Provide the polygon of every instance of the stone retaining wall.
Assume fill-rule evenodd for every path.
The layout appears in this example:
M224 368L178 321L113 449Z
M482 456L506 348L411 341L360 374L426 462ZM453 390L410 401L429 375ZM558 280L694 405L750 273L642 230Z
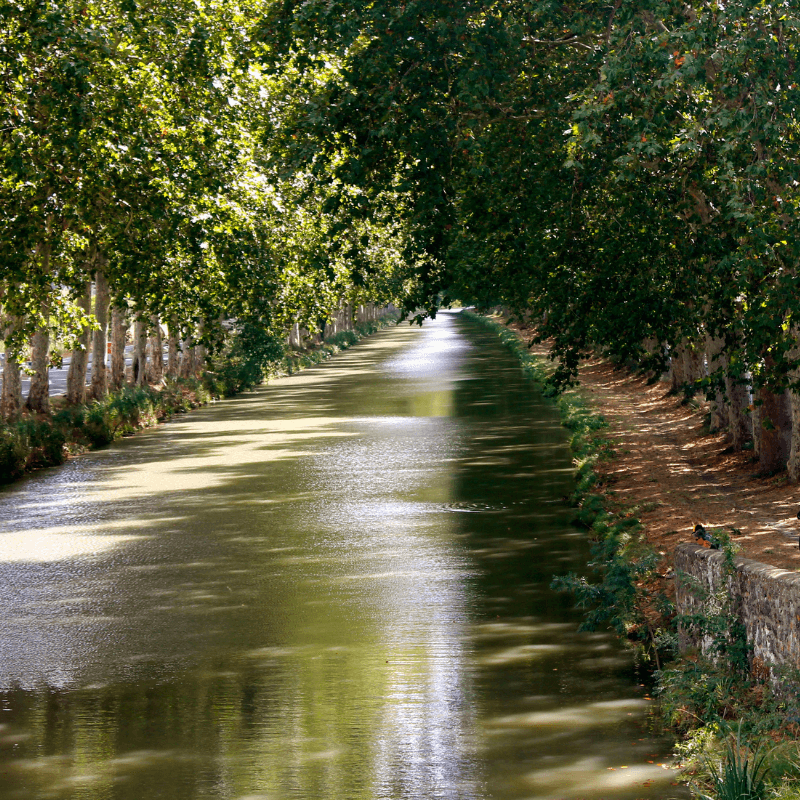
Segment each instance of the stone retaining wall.
M754 648L753 656L766 665L800 667L800 573L779 569L750 559L735 557L735 573L731 578L729 587L735 597L734 610L745 626L747 638ZM703 605L690 590L689 581L680 578L682 573L691 577L705 589L714 592L721 588L724 574L724 555L720 551L707 549L695 544L682 543L675 550L676 602L679 613L684 614L704 610ZM703 645L684 636L682 647Z

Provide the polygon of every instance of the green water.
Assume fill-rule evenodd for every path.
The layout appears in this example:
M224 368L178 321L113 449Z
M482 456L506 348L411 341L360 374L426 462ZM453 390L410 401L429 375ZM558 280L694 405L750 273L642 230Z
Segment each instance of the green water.
M406 326L383 332L327 363L44 472L0 493L0 800L192 800L207 799L411 800L628 799L678 797L674 773L662 768L670 747L645 733L646 701L628 654L607 634L579 634L570 599L547 589L553 574L581 568L587 556L585 534L572 527L562 497L572 489L570 457L553 409L540 400L494 337L450 313L420 329Z

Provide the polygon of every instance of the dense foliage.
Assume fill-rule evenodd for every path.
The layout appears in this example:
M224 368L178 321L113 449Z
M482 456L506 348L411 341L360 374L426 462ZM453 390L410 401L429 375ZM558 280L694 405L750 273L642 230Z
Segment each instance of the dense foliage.
M246 318L281 336L295 324L314 332L346 307L396 300L410 313L425 314L454 299L484 307L501 305L537 323L560 360L554 383L569 383L583 354L597 348L656 370L687 359L676 381L736 407L735 386L748 382L766 430L781 426L774 394L798 383L798 170L796 117L800 15L789 2L545 2L541 0L414 0L405 3L338 0L258 0L179 2L16 0L0 9L0 242L6 341L13 347L42 325L78 334L90 315L76 302L98 268L105 274L115 303L150 320L155 315L212 346L220 317Z
M599 344L624 357L653 357L648 341L661 343L658 360L685 341L702 341L705 334L724 338L731 358L767 379L782 380L792 342L789 323L796 312L797 184L798 16L790 4L777 2L675 3L426 2L357 4L313 2L276 4L268 24L274 47L294 48L296 60L312 64L332 51L341 57L344 68L316 86L306 103L314 110L298 114L297 153L312 160L317 170L357 188L366 215L385 186L398 186L406 194L422 282L413 300L433 304L438 293L486 306L500 304L547 319L542 334L554 337L568 379L580 354Z
M89 338L80 339L106 312L80 302L92 280L108 286L111 305L142 323L144 335L162 321L173 335L208 348L222 347L226 337L219 321L236 318L261 327L266 334L284 337L295 324L314 334L346 309L351 318L359 304L384 304L400 291L406 276L399 254L407 231L395 218L353 219L337 212L330 201L339 195L337 187L316 181L308 169L286 166L280 132L289 127L298 102L297 69L288 55L281 55L282 69L269 73L270 50L258 39L265 7L257 2L95 2L91 0L22 0L0 6L0 299L6 348L17 356L35 331L57 336L66 348L87 349ZM305 81L322 81L334 67L318 66L303 73Z
M416 279L403 295L407 310L457 299L483 307L501 305L537 325L560 361L552 381L561 387L573 380L581 356L597 348L660 373L672 363L676 387L704 391L730 412L735 447L741 447L746 422L766 471L785 466L788 456L783 389L798 385L797 274L798 133L795 110L799 96L800 14L789 2L677 2L673 0L555 3L526 0L492 3L479 0L351 3L346 0L286 0L272 4L263 22L262 37L272 55L270 75L285 75L287 53L299 76L291 127L284 130L284 163L308 169L316 181L336 189L335 206L351 220L380 218L388 188L403 200L395 207L408 232L402 252ZM759 422L743 419L750 401L746 384Z

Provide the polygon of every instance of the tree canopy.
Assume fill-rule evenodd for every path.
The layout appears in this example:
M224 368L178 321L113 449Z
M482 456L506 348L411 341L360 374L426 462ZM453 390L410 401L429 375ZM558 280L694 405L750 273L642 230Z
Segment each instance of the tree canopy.
M54 287L70 287L75 298L100 257L115 292L142 309L186 320L236 315L284 329L295 321L314 329L345 302L397 300L409 314L431 313L453 299L536 318L560 363L556 381L569 382L580 358L593 348L662 368L677 349L719 340L728 370L773 390L790 384L797 365L797 189L798 13L789 2L542 2L292 0L213 2L15 0L0 9L0 240L3 304L33 327L52 312ZM81 313L65 303L63 325L75 325Z

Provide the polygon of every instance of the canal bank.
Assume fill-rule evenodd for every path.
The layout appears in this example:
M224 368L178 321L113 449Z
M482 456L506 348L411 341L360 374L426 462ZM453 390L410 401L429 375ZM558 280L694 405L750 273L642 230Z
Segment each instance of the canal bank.
M380 316L377 320L356 325L304 350L295 350L278 347L272 348L272 359L234 344L213 356L200 372L187 377L165 378L154 384L125 385L101 398L78 404L67 404L63 394L54 397L50 413L42 414L25 412L18 418L0 421L0 486L39 469L64 463L68 458L105 445L123 436L127 436L214 401L234 396L272 378L294 373L323 361L384 327L396 324L397 316L393 313ZM60 380L51 381L51 388L67 381L63 373Z
M798 697L795 658L773 658L794 635L794 617L782 598L778 615L764 599L766 583L732 596L725 586L739 580L738 572L780 579L780 592L794 591L798 558L794 490L783 480L752 475L755 468L747 455L731 453L721 434L709 434L702 426L702 407L668 395L664 389L599 359L592 359L580 370L580 388L561 395L558 402L568 421L578 407L578 433L575 438L578 490L573 499L578 520L589 528L594 544L594 574L560 583L586 605L588 625L614 623L622 636L640 645L658 670L661 715L668 724L691 737L681 751L702 768L702 758L726 761L713 742L730 719L742 719L739 742L756 750L763 738L784 743L774 756L776 796L792 796L796 775ZM546 347L531 345L532 331L506 328L501 319L473 317L474 321L497 332L536 381L547 377ZM723 550L710 558L693 543L692 527L703 522ZM679 643L702 643L702 656L691 649L684 658L665 664L676 655ZM680 637L673 602L677 583L681 602L683 632ZM781 565L780 569L731 555L738 550ZM676 548L682 561L675 571ZM697 556L689 565L686 554Z
M548 588L553 575L580 569L588 555L584 534L573 527L563 498L573 487L567 437L549 403L535 394L495 336L476 332L456 315L444 314L421 329L404 326L380 333L324 364L25 479L0 493L0 611L7 622L0 632L1 707L0 798L232 798L451 798L483 800L672 798L678 790L667 759L671 744L645 732L649 704L630 655L609 633L580 634L570 599Z

